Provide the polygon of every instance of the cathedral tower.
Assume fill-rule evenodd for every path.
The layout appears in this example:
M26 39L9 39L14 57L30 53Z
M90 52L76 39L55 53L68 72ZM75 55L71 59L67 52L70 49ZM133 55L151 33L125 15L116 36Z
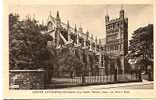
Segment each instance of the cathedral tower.
M111 55L111 57L116 58L114 59L119 58L120 58L121 66L123 68L120 68L121 71L119 72L123 72L125 71L126 63L124 56L128 53L128 18L125 18L124 11L125 10L121 9L119 14L119 18L113 19L110 20L108 15L105 16L106 32L106 53Z

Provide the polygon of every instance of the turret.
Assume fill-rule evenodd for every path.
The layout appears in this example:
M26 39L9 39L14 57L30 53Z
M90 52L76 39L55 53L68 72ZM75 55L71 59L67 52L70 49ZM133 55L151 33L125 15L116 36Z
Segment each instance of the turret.
M68 37L68 41L72 40L71 39L70 34L70 28L69 21L67 21L67 27Z
M77 32L77 28L75 23L75 29L74 27L75 34Z
M98 40L96 35L95 42L95 51L97 51L97 44Z
M68 31L70 27L69 23L69 19L67 22L67 29Z
M97 40L98 42L97 37L96 35L95 42L97 45Z
M87 41L89 37L89 33L87 29L86 36Z
M90 41L90 51L92 51L93 39L93 34L91 34Z
M105 22L108 23L109 21L109 16L107 14L105 17Z
M79 31L81 33L83 33L83 29L80 24Z
M122 8L120 11L120 18L124 19L124 10Z
M105 23L107 24L109 21L108 8L106 6L106 10Z
M56 20L57 27L59 27L61 24L61 20L59 15L59 11L57 11Z
M60 19L59 12L58 10L57 12L56 19Z
M93 39L93 34L91 34L91 40L93 43L94 37Z
M79 44L79 33L77 32L77 28L75 23L75 29L74 30L76 34L76 44Z

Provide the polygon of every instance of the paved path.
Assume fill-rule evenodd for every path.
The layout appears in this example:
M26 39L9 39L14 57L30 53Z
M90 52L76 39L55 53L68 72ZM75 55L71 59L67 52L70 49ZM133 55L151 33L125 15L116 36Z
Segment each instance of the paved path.
M121 83L115 84L101 85L97 85L87 86L77 87L65 88L68 90L95 90L110 89L153 89L153 82L147 81L142 81L144 82L140 82L126 83Z

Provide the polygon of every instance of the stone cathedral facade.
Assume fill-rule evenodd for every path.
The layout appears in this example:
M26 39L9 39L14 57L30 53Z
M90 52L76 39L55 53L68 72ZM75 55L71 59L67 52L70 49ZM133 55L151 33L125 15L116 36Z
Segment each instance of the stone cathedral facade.
M108 13L105 17L106 37L105 43L103 43L102 39L98 39L89 33L89 31L85 32L84 32L82 27L77 28L76 23L74 27L70 26L69 21L67 21L67 23L62 22L58 11L57 12L56 17L53 17L50 13L47 23L48 31L47 31L43 33L49 34L53 37L53 41L50 41L47 43L52 45L58 49L66 47L70 48L74 51L74 55L79 50L78 54L84 65L83 67L86 72L84 73L89 73L86 75L93 75L91 70L98 70L97 76L98 75L113 74L116 69L117 73L121 74L125 73L127 62L125 58L125 56L128 52L128 18L126 18L124 13L125 13L123 9L121 9L119 14L119 18L114 19L110 19Z

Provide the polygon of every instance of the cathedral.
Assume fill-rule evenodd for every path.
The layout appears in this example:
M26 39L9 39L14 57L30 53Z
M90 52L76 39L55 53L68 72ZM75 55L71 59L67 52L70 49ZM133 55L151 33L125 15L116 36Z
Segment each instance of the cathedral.
M106 37L105 43L100 43L103 42L102 39L97 39L97 37L93 37L93 35L90 35L89 31L87 29L87 32L84 32L82 27L77 28L76 23L74 27L71 26L69 21L67 21L67 23L62 22L58 10L55 18L51 14L49 15L47 24L48 30L45 32L43 33L49 34L53 37L53 41L49 41L48 44L48 45L52 45L56 47L56 49L72 46L74 48L81 48L84 52L85 50L85 56L87 57L83 57L83 54L80 54L80 56L81 60L85 60L82 62L87 63L83 65L88 66L89 69L88 70L90 69L90 66L94 66L98 67L98 75L102 75L109 74L109 72L116 69L118 73L120 73L124 74L125 72L127 62L125 58L125 56L128 52L128 18L124 16L126 15L123 13L125 13L123 9L121 9L119 15L119 17L115 19L110 19L108 13L105 17ZM91 53L95 55L95 61L90 61L90 57ZM95 64L92 65L90 64L94 62ZM91 75L90 72L89 75Z

